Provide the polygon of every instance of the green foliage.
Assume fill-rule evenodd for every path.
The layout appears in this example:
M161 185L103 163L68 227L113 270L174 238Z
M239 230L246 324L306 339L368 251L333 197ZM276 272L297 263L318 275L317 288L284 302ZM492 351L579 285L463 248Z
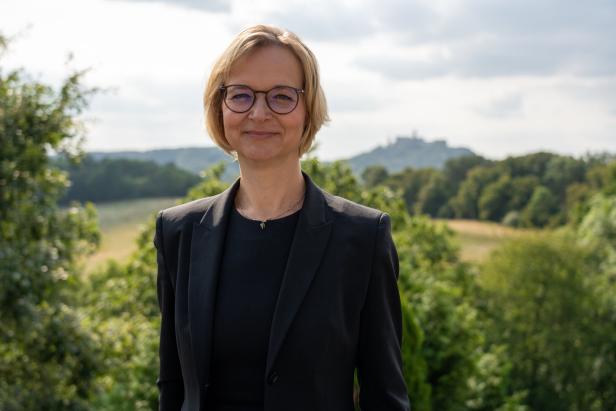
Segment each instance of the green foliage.
M564 194L568 186L575 183L584 182L587 166L584 161L565 156L555 156L550 159L546 166L545 172L543 175L543 182L553 193L561 199Z
M550 163L553 159L559 157L556 154L544 152L539 152L516 157L508 157L499 164L500 168L512 177L518 177L531 175L538 176L544 176L548 168Z
M595 182L597 186L604 194L609 195L616 195L616 160L613 160L603 167L599 166L593 169L594 174Z
M616 194L609 195L597 194L590 202L588 213L577 230L577 234L583 244L593 250L593 257L597 259L598 273L593 280L594 296L596 333L594 348L597 359L595 363L593 378L602 409L616 409L616 389L613 382L616 378L616 340L613 327L603 325L616 323ZM611 189L606 191L611 194Z
M191 189L186 196L185 201L190 201L205 197L211 196L219 193L225 190L229 185L221 180L225 172L226 168L225 162L219 162L207 170L203 171L202 175L203 179L199 184ZM152 236L154 231L152 229Z
M407 168L399 173L391 175L382 184L394 190L401 191L409 214L413 215L419 207L419 194L422 188L431 180L432 176L438 173L438 171L434 169L415 169Z
M32 309L28 319L24 319L20 322L3 322L3 329L0 335L0 401L3 410L88 410L95 374L100 370L101 354L93 345L94 340L79 322L77 313L66 305L58 304L51 305L43 303Z
M311 177L314 182L326 191L354 201L359 201L361 197L361 191L359 182L346 162L338 161L326 165L321 163L315 158L310 158L302 162L302 169Z
M509 210L509 204L511 200L512 188L511 178L506 174L501 176L498 180L487 185L480 196L478 204L479 208L479 215L480 219L485 220L500 221Z
M606 321L613 320L616 312L599 285L604 283L592 249L577 242L577 235L565 232L557 234L545 234L509 242L491 256L482 271L480 281L486 317L490 318L490 342L507 346L507 356L511 362L511 391L526 392L525 402L531 409L570 410L605 410L614 408L614 388L607 388L607 379L614 380L614 333L605 329Z
M363 183L367 187L373 187L385 181L389 175L387 170L384 166L378 165L370 166L364 169L361 175Z
M558 207L558 200L550 190L543 186L536 186L530 199L523 211L521 217L525 225L542 227L548 224L553 219Z
M30 409L53 410L88 410L88 402L100 361L99 353L93 346L93 339L82 325L78 313L72 307L71 288L78 283L79 259L96 246L98 239L95 210L92 206L80 207L74 205L66 209L60 209L57 202L67 187L66 175L50 164L48 153L53 150L74 159L73 152L77 152L82 128L77 117L85 106L91 90L84 90L80 84L83 73L76 73L68 77L57 91L48 86L32 80L21 70L6 73L0 69L0 310L2 325L0 332L0 403L6 411Z
M460 185L466 178L469 171L478 166L486 166L491 164L492 162L480 156L473 155L471 156L466 156L449 159L445 164L443 171L443 176L448 183L452 185L454 194L457 191Z
M532 175L517 177L512 178L509 185L510 195L510 199L506 209L519 212L523 209L530 199L534 190L539 184L539 178Z
M511 362L509 362L505 345L490 345L488 351L484 352L479 358L477 364L477 376L472 376L469 381L469 385L471 389L472 395L467 401L467 407L472 410L479 411L490 411L494 410L503 411L525 411L529 408L522 403L526 395L526 391L520 391L513 394L509 394L510 384L509 378L512 366Z
M424 362L427 366L427 381L430 387L430 400L420 404L420 409L452 410L483 409L478 405L504 403L506 399L504 395L497 399L483 398L488 396L497 397L494 393L504 391L495 385L500 384L501 380L494 381L493 374L504 375L508 370L500 363L491 370L483 370L479 363L486 354L483 349L484 338L480 319L472 301L475 286L472 271L458 260L457 250L452 241L452 233L445 225L433 223L425 217L413 217L406 229L395 233L401 268L400 286L406 299L407 309L411 306L424 337L421 349L423 361L416 366L421 368ZM418 398L423 398L423 390L416 389ZM415 407L416 398L410 397ZM403 351L410 349L404 346Z
M419 193L418 203L416 205L416 212L419 214L427 214L436 217L444 218L451 217L453 213L448 207L447 201L452 196L453 188L441 173L437 173L432 175L427 184L423 186Z
M616 195L607 196L602 194L596 194L589 202L589 210L583 219L577 230L579 236L582 243L587 245L593 249L596 257L599 258L601 270L606 274L603 279L604 283L601 288L605 290L612 290L616 291L616 286L613 285L616 278Z
M112 262L99 271L92 274L88 286L81 290L81 301L90 326L97 337L98 343L104 353L104 372L99 375L96 382L96 396L92 403L94 410L149 410L157 408L158 391L154 383L158 369L158 358L157 353L158 343L159 315L156 294L155 251L149 236L152 224L140 234L138 250L129 263L124 266Z
M407 169L385 177L369 177L392 189L402 191L409 215L427 214L433 217L477 219L501 222L508 216L507 223L516 226L539 227L561 225L569 221L579 222L587 209L585 202L596 192L616 192L616 164L610 156L590 156L580 159L548 153L536 153L518 157L510 157L501 161L490 161L477 156L461 157L448 160L443 170L429 169ZM377 172L380 168L376 165L368 174Z
M412 402L412 409L420 411L428 411L432 409L431 404L431 388L428 382L428 368L422 350L424 339L424 334L418 322L412 307L405 295L401 293L400 297L401 301L402 316L403 322L402 326L403 334L401 352L403 364L403 371L407 387L408 395Z
M451 200L451 206L457 218L462 218L479 219L479 200L485 187L499 178L500 174L499 170L495 167L475 167L468 172L467 177L460 186L456 194Z
M160 322L160 315L156 297L156 252L152 243L155 227L154 214L139 236L137 250L126 264L111 263L91 275L88 285L81 289L79 296L80 303L87 315L89 325L96 336L105 358L105 371L99 375L96 382L97 390L92 408L102 411L112 411L149 410L157 408L158 392L155 382L158 369L158 342ZM225 170L225 165L221 162L204 173L202 181L189 192L183 202L217 194L227 188L228 184L220 180Z

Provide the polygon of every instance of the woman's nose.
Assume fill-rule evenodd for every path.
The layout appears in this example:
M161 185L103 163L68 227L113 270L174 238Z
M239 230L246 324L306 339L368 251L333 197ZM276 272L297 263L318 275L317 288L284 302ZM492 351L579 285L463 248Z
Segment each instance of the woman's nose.
M267 104L265 94L260 93L255 95L255 101L252 107L249 112L249 117L253 119L266 119L271 117L272 113Z

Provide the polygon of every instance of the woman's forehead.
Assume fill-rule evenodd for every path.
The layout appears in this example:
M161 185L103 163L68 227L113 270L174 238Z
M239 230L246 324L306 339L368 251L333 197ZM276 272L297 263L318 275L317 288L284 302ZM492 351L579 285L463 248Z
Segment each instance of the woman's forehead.
M288 85L301 88L304 81L302 67L297 57L288 48L277 46L265 46L252 51L241 57L232 65L226 84L245 84L255 88L267 88L279 85Z

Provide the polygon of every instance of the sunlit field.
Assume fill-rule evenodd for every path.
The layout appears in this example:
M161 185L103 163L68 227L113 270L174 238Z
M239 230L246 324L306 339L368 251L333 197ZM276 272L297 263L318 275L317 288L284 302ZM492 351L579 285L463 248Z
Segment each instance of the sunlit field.
M490 253L494 249L505 240L510 238L522 236L530 233L534 231L529 229L518 229L505 226L497 223L472 220L439 220L446 223L456 234L456 241L460 247L461 259L468 262L482 262Z
M153 199L142 199L96 204L99 216L99 225L101 233L101 244L97 252L88 258L85 264L86 272L90 271L109 259L113 259L119 262L125 261L136 248L135 242L140 232L153 217L157 211L175 204L178 198L155 198Z

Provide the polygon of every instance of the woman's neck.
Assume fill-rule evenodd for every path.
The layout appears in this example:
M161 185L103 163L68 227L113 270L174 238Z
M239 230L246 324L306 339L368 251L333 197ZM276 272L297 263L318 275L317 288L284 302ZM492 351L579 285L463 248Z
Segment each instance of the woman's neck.
M265 167L243 167L240 160L240 185L235 200L235 206L241 213L250 218L263 221L282 217L291 214L301 207L305 190L305 182L301 170L299 158L296 162L284 165L283 164Z

